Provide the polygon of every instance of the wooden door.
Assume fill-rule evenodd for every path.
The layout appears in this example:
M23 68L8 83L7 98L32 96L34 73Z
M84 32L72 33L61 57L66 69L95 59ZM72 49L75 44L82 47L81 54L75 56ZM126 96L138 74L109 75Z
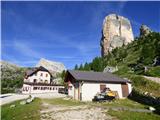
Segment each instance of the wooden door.
M103 91L106 87L106 85L104 84L100 84L100 91Z
M77 100L78 100L78 88L74 88L74 99Z
M79 99L79 83L77 82L75 83L74 84L74 99L77 100Z
M123 97L127 97L129 95L128 84L124 83L126 84L121 84L122 90L122 95Z

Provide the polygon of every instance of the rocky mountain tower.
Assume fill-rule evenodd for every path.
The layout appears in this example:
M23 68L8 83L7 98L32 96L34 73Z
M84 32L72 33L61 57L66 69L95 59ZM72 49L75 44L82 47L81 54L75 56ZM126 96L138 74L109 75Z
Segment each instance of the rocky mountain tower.
M108 52L112 51L113 49L117 47L121 47L122 45L126 45L134 40L134 38L131 25L129 20L126 18L125 17L114 14L109 14L111 15L106 16L103 22L102 35L101 42L100 40L101 50L101 55L104 56L108 54Z

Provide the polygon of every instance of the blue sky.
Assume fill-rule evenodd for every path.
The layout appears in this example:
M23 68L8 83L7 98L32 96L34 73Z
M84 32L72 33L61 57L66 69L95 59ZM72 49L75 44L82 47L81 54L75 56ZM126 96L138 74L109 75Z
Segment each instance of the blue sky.
M139 36L139 28L141 24L145 24L155 31L160 31L160 2L33 2L2 2L1 10L2 24L2 42L1 50L2 52L1 59L17 64L21 66L33 66L37 63L40 58L45 58L54 61L58 61L64 63L66 67L70 69L74 67L76 64L80 64L85 62L89 62L95 57L100 55L100 44L99 46L101 35L102 23L105 16L111 13L115 13L121 15L130 19L132 26L133 31L135 36Z

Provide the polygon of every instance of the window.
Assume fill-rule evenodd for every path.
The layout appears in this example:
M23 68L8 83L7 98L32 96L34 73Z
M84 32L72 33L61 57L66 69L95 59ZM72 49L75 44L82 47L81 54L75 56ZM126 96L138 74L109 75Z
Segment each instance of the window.
M47 87L44 87L44 90L47 90Z
M42 72L40 76L43 76L43 74Z
M34 79L33 82L36 83L37 81L37 79Z
M48 80L45 80L45 83L48 83Z
M54 91L54 86L53 89Z
M46 74L46 77L48 77L48 74Z
M33 90L37 90L37 87L34 87Z
M69 89L72 90L72 86L69 86Z
M30 90L28 89L30 88L26 87L26 91Z

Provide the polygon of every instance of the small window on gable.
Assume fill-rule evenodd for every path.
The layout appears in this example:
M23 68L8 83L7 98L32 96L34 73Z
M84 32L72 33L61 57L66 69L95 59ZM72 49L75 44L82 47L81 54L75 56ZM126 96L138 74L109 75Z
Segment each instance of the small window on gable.
M43 76L43 73L41 73L41 76Z
M37 81L37 79L34 79L33 82L36 83Z
M46 77L48 77L48 74L46 74Z
M45 83L48 83L48 80L45 80Z

